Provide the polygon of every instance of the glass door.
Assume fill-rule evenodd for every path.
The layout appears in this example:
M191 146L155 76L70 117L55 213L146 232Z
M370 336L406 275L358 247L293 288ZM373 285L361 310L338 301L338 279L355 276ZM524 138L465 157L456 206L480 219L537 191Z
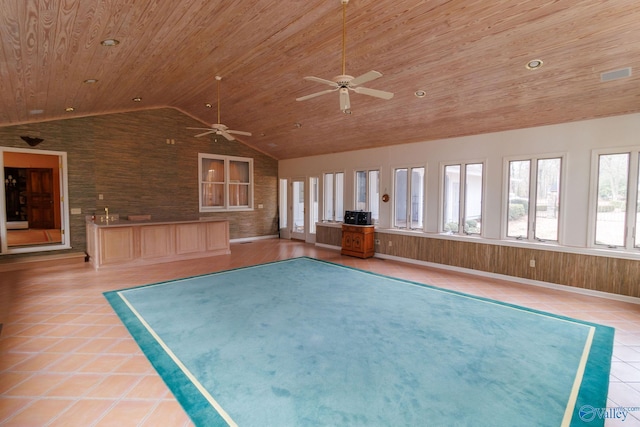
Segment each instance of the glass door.
M4 183L0 192L0 253L11 253L34 252L56 249L64 249L69 247L68 234L64 231L69 229L67 211L65 203L67 190L66 185L66 153L4 148L1 150L0 175Z

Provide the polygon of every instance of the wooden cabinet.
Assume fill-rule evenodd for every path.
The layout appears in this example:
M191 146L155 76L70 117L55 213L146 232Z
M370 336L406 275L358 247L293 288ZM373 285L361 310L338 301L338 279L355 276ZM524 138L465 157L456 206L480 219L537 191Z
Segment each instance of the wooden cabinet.
M363 258L368 258L373 256L375 251L374 242L374 226L370 225L366 226L350 225L342 225L342 248L341 253L344 255L348 255Z
M141 222L117 221L111 224L97 224L92 221L87 221L87 253L92 264L96 269L106 266L143 265L227 254L230 254L229 229L228 221L213 220L209 221L194 220L192 221L158 222Z

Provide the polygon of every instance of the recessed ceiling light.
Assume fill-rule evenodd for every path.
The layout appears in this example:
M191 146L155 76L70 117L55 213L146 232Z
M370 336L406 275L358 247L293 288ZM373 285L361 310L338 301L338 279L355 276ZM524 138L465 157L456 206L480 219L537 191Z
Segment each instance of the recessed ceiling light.
M92 79L88 79L84 80L84 83L89 84L93 84L97 82L99 80L95 79L91 78Z
M65 110L67 112L71 112L75 111L75 108L73 107L66 107Z
M32 109L34 110L30 110L29 113L31 115L36 115L44 113L44 110L42 109Z
M142 98L140 97L135 97L131 99L135 102L141 102L142 100Z
M302 124L298 122L295 122L294 125L295 128L301 128L302 126Z
M526 64L526 68L530 70L535 70L541 68L543 64L543 61L539 59L533 59L535 60L531 60Z
M426 91L422 90L418 90L414 93L416 97L421 98L425 97L426 95Z
M118 45L120 43L118 40L114 39L106 39L100 42L104 46L105 46L109 47Z
M205 103L205 107L208 108L212 108L212 104L210 103Z

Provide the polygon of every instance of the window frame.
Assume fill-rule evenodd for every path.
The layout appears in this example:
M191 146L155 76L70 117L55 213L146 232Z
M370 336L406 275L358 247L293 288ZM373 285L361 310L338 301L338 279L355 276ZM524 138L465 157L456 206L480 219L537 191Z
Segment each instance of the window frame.
M322 205L322 221L324 222L335 223L342 222L344 218L345 181L346 173L343 171L326 171L322 173L321 187L322 197L321 195ZM327 175L332 175L331 202L331 207L333 211L333 215L329 219L327 216L327 209L326 180ZM337 182L336 175L342 175L342 203L341 201L342 210L338 211L336 202L338 193L337 188Z
M253 158L249 158L233 156L229 156L207 153L198 153L198 188L199 212L209 212L250 211L254 210L254 177ZM208 182L203 180L203 164L204 160L211 160L222 161L224 165L224 174L223 181L216 181L223 185L223 204L219 206L207 206L203 205L203 186ZM240 185L248 187L247 193L248 201L247 205L230 205L230 185ZM230 166L231 162L247 163L248 167L248 182L232 182L230 178L231 170Z
M508 157L503 158L503 199L501 237L502 240L514 241L521 241L531 243L542 243L562 245L564 240L564 210L566 194L567 155L564 153L544 153L533 155L527 155ZM557 210L557 240L547 240L536 237L536 203L530 203L531 199L537 199L538 187L539 160L560 159L560 168L558 189L559 193L557 200L558 209ZM510 163L518 161L530 161L529 174L529 191L527 236L508 236L509 222Z
M637 253L640 249L640 232L637 228L640 221L640 146L597 149L592 150L590 181L589 210L588 220L589 224L587 236L588 240L587 247L611 251L619 250ZM599 160L601 155L615 155L617 154L628 154L627 193L625 215L624 235L623 239L624 244L620 246L596 243L596 237L599 179Z
M474 233L466 231L467 211L467 183L468 166L481 165L482 169L480 188L480 213L481 223L485 213L486 181L486 160L469 160L467 161L453 161L441 162L440 167L439 199L438 220L438 232L442 234L466 236L482 236L484 229L481 224L480 232ZM449 166L459 166L458 199L458 207L457 211L458 229L456 232L450 231L445 229L445 216L446 191L445 187L446 183L446 171ZM463 224L462 228L459 224Z
M360 210L371 212L371 218L374 225L379 223L380 204L379 201L381 196L380 191L381 172L380 168L356 168L354 171L354 209L359 210L358 203L364 203L364 209ZM358 173L364 173L364 202L360 202L358 198L360 194L358 186ZM377 172L377 184L378 192L376 195L372 195L369 191L371 187L371 181L370 177L373 172ZM377 207L374 211L373 206Z
M427 165L421 164L419 165L415 164L413 165L405 165L392 167L392 184L393 200L391 224L391 228L399 230L416 231L426 232L426 212L427 190ZM422 201L420 208L422 225L420 228L412 228L414 222L411 197L413 193L412 188L412 174L415 169L422 169L423 172L421 197ZM400 199L397 193L397 172L403 169L407 169L407 185L405 197L406 203L405 207L407 214L405 227L399 227L397 224L397 204Z

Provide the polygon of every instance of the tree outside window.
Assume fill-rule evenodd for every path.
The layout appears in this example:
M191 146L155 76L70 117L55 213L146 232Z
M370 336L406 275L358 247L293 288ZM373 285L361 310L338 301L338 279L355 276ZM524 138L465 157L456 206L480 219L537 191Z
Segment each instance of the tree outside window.
M444 166L442 211L442 218L441 231L452 234L480 234L482 221L483 177L483 163L471 163L469 164L456 164ZM463 227L459 227L462 222Z
M608 247L625 249L640 248L640 187L639 154L638 150L631 150L626 152L597 154L597 167L596 188L597 194L595 206L595 233L594 244Z

